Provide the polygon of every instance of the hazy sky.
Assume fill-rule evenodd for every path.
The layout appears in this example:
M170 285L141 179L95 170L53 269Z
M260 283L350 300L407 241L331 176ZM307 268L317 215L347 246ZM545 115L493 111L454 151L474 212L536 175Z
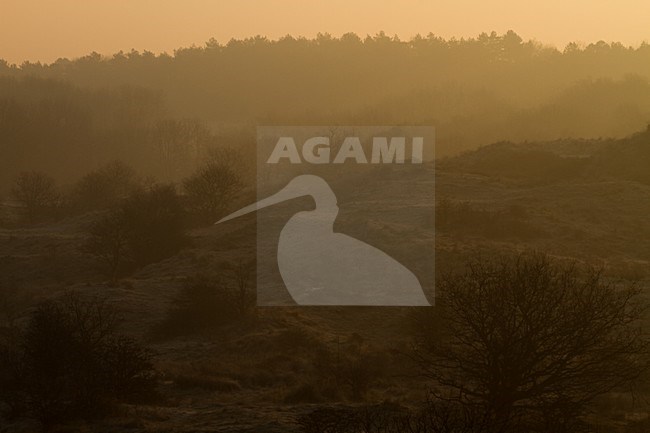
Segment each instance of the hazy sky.
M0 57L12 63L19 63L25 60L51 62L60 57L73 58L95 51L105 55L133 49L172 53L175 48L203 44L212 37L221 42L260 34L275 39L286 34L312 36L320 32L328 32L336 36L352 31L362 35L375 34L381 30L407 38L418 33L425 35L431 32L444 37L467 37L494 30L500 33L513 29L525 39L534 39L562 47L568 42L618 41L635 46L650 39L650 1L646 0L534 0L442 0L219 0L0 0Z

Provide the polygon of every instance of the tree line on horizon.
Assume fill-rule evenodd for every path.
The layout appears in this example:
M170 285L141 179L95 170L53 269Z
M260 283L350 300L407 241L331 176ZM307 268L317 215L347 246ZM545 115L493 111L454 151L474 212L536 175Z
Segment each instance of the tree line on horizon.
M213 39L203 46L178 49L173 55L134 51L105 57L95 53L76 59L60 59L51 64L27 63L17 66L0 60L0 174L0 192L19 171L36 169L50 172L61 181L75 181L86 170L118 158L144 173L170 180L181 178L193 170L206 152L217 144L253 147L256 125L425 124L437 127L437 156L453 155L501 140L528 141L574 138L624 137L643 129L650 119L650 44L634 48L615 43L570 44L562 51L535 41L525 41L511 30L505 34L483 33L476 38L447 40L431 34L406 41L382 33L362 38L350 32L338 38L323 33L313 39L286 37L273 41L261 36L221 44Z

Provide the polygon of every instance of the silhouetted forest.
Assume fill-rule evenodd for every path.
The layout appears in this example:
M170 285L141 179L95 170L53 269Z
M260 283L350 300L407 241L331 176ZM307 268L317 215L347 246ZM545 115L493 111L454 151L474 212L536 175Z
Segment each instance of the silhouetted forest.
M363 38L351 33L336 39L324 33L313 39L286 37L274 42L260 36L221 44L212 39L203 47L180 48L171 55L133 52L104 57L96 53L74 60L61 59L49 65L26 63L16 66L0 60L0 188L5 191L8 180L24 169L45 170L64 182L82 175L77 166L94 167L118 158L153 176L175 181L193 170L200 155L221 142L253 144L254 124L426 124L437 127L437 155L449 155L501 140L547 140L576 137L589 138L626 136L644 128L650 117L650 44L634 48L602 42L581 46L571 43L562 51L534 41L524 41L512 31L503 35L483 33L476 38L445 40L432 34L405 41L384 34Z

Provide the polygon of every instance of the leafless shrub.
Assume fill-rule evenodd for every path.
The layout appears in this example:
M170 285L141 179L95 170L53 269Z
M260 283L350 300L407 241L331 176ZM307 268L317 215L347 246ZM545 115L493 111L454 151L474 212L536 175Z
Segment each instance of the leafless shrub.
M29 222L35 222L51 216L56 209L59 203L59 193L57 192L56 183L54 179L44 173L32 171L34 172L23 172L19 174L15 181L12 191L13 198L23 206L26 213L26 217Z
M435 314L426 310L418 316L417 325L418 337L414 356L425 376L444 388L456 390L462 404L483 406L493 428L504 430L528 428L536 418L536 424L578 418L595 397L625 384L632 384L647 367L647 338L640 328L640 321L645 307L638 298L639 291L636 287L615 285L604 280L599 272L590 269L583 273L575 267L553 264L545 255L525 254L515 259L484 263L476 261L471 264L466 274L448 276L441 283Z
M155 376L151 360L151 353L132 340L116 333L116 312L100 299L83 299L78 294L70 293L60 300L43 303L33 312L27 325L18 341L6 341L0 348L0 398L12 408L15 414L31 415L47 424L77 417L101 416L113 401L137 401L154 396Z

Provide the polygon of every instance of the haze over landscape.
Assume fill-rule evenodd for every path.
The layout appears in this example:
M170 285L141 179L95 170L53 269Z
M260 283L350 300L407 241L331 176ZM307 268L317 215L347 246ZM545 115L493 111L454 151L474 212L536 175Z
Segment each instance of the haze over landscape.
M197 433L647 433L650 429L650 39L650 1L502 1L130 0L0 0L0 432Z

